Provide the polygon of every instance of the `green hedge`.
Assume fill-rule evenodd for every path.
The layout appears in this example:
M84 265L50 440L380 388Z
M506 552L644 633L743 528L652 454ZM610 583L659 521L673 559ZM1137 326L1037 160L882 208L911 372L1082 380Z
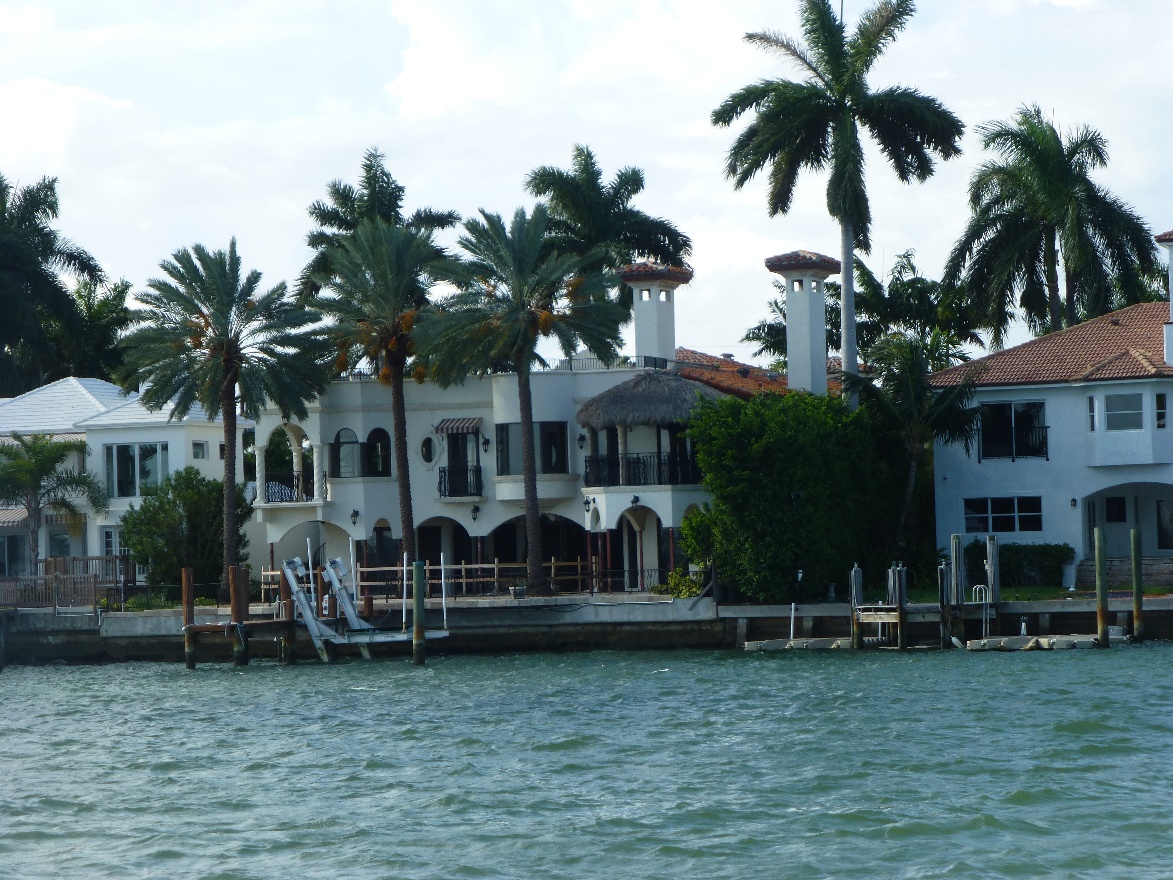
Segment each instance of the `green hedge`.
M999 542L999 572L1002 589L1033 586L1062 586L1064 566L1074 562L1075 550L1065 543L1059 544L1024 544ZM970 584L985 582L986 542L976 538L964 548L965 565Z

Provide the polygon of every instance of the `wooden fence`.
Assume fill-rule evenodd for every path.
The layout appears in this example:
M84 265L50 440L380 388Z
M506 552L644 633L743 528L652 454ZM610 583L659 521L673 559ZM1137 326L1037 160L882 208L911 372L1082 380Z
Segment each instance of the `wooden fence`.
M126 555L110 556L64 557L37 560L37 574L44 576L56 574L71 576L93 576L97 578L98 585L103 588L136 585L136 566L132 558Z
M79 611L83 609L97 611L98 593L98 578L91 574L52 574L47 575L0 578L0 607L70 609Z

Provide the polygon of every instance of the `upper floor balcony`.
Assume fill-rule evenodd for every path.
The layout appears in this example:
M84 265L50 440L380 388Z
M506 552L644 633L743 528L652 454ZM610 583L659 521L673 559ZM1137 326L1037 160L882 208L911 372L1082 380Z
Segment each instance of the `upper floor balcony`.
M441 498L462 498L479 497L483 495L482 467L478 466L471 466L459 468L441 466L438 470L438 493Z
M700 470L694 459L675 456L668 453L628 453L620 455L609 455L588 456L585 461L584 486L591 487L676 485L695 485L701 482Z

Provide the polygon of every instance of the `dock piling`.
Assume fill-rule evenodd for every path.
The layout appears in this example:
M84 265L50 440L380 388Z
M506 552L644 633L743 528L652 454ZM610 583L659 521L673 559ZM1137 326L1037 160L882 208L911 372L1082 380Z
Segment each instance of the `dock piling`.
M283 631L279 641L279 653L281 662L286 665L291 665L294 661L294 648L296 636L295 613L292 593L286 577L282 577L279 582L278 587L279 608L282 615L287 624Z
M181 573L181 593L183 614L184 658L186 669L193 671L196 667L196 649L197 635L192 630L194 623L194 572L192 568L182 568Z
M1103 535L1101 527L1095 527L1094 534L1096 592L1097 624L1097 647L1105 649L1109 647L1108 614L1108 584L1103 544Z
M1138 643L1144 642L1143 589L1143 576L1141 560L1141 532L1137 529L1131 529L1131 555L1132 577L1133 607L1133 640Z
M426 659L425 636L425 594L426 586L425 563L417 560L413 565L413 642L412 657L414 665L424 665Z
M233 663L237 666L249 665L247 629L242 625L249 616L248 571L247 566L230 566L229 572L230 608L232 621L236 624L237 637L233 645Z

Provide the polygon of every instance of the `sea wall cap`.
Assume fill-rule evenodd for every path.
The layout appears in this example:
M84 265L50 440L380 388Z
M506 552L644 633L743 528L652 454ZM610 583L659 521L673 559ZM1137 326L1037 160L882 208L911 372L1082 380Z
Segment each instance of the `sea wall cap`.
M693 276L692 270L686 267L668 266L653 262L640 262L627 265L620 268L617 273L624 282L630 285L639 281L654 282L669 282L675 284L686 284L690 282Z
M828 274L838 274L841 270L840 261L832 257L805 250L799 250L766 258L765 265L770 272L779 274L787 272L815 271Z

